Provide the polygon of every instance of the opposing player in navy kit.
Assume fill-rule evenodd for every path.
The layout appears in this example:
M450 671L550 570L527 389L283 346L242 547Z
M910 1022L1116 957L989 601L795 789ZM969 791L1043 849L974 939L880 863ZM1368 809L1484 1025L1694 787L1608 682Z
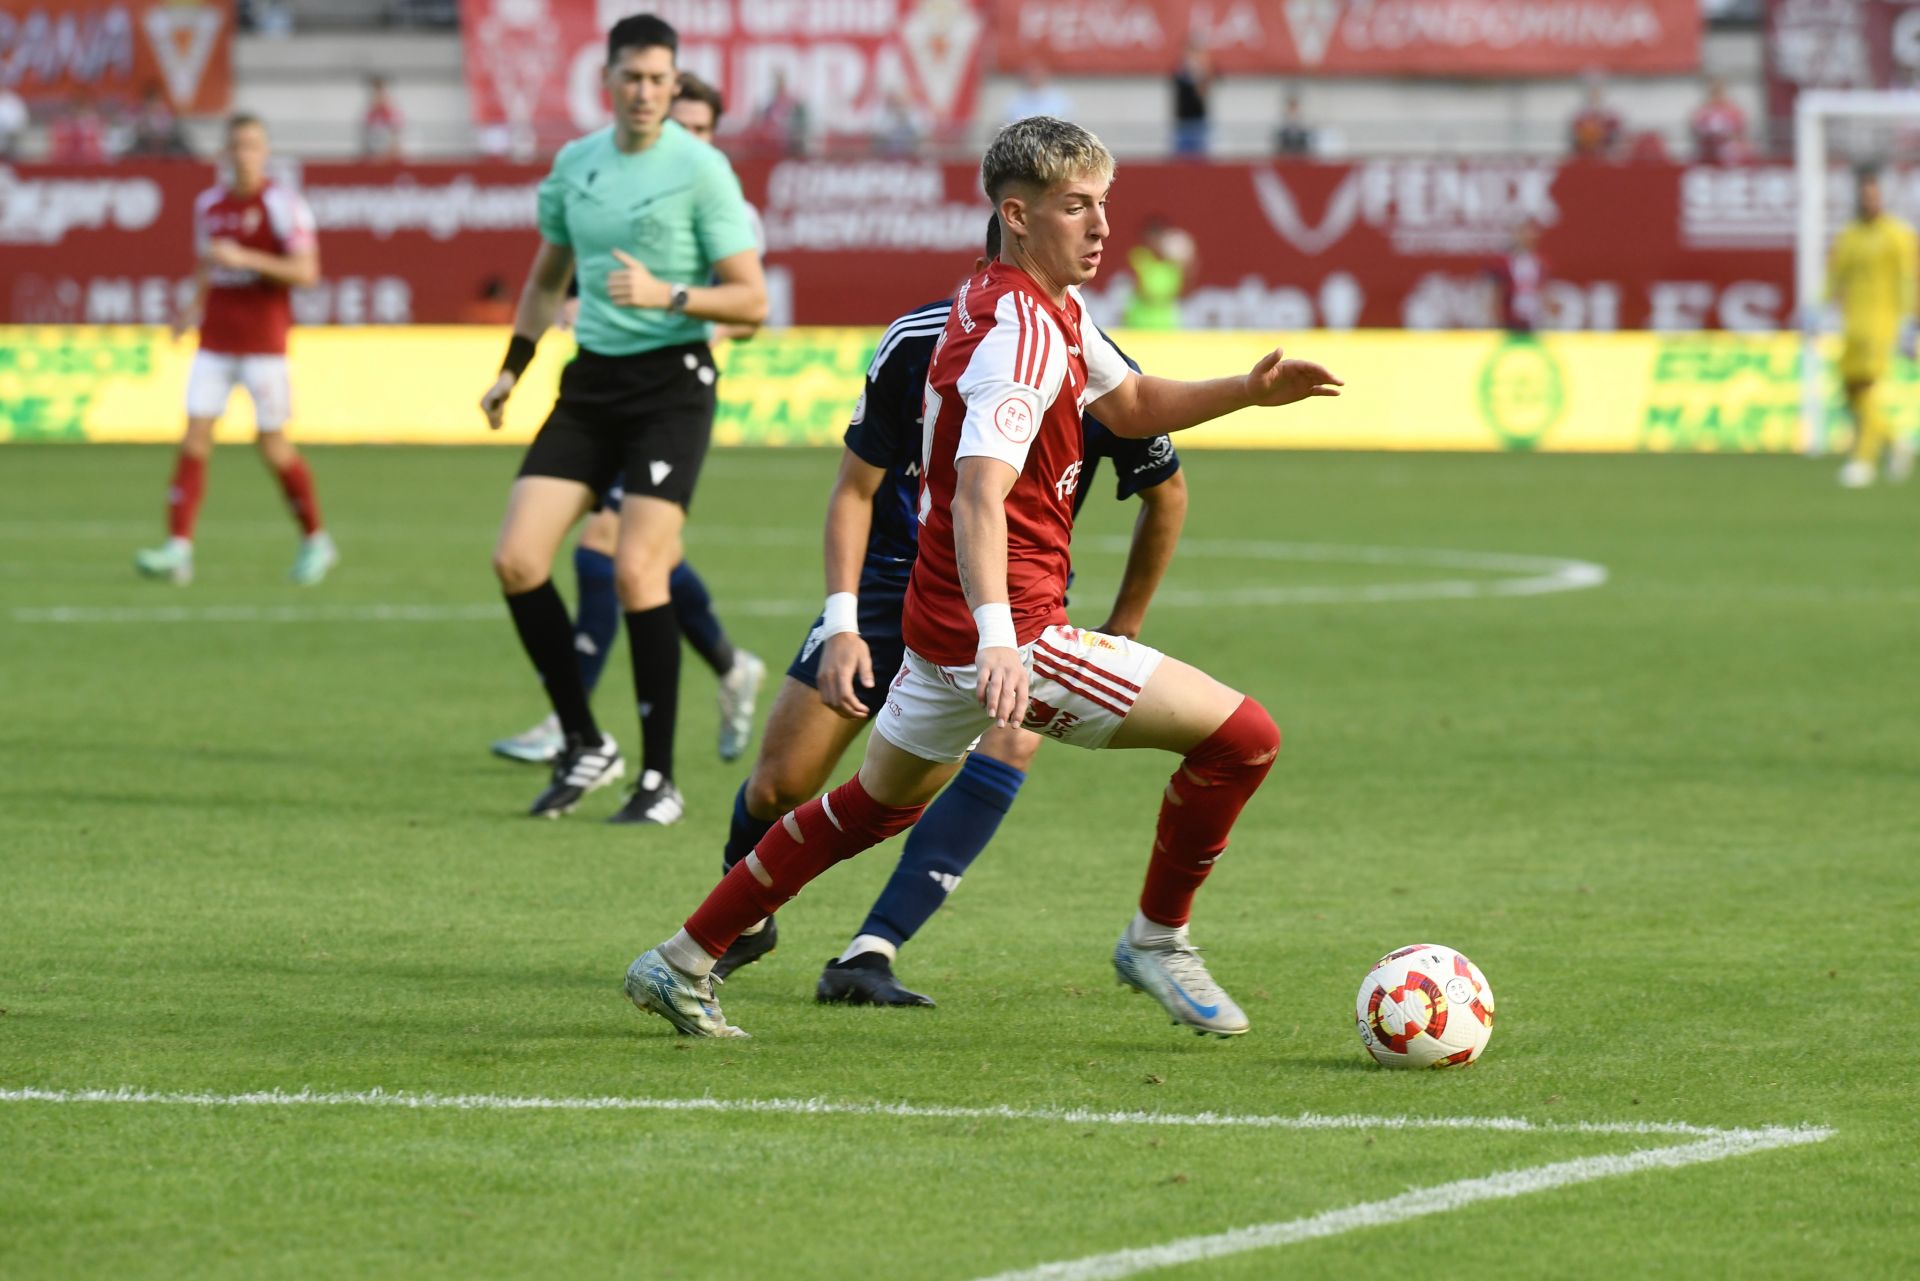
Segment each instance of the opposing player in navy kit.
M952 305L944 300L922 306L893 322L875 351L862 395L844 439L846 448L829 504L826 532L827 602L791 666L769 719L755 769L737 796L724 864L729 868L752 849L774 820L819 793L846 748L885 703L887 683L903 662L901 615L917 547L922 395L933 350ZM1041 736L1015 724L988 732L955 779L910 834L901 860L847 950L826 965L816 991L820 1001L884 1005L933 1005L932 999L901 986L891 971L899 949L931 918L996 831L1022 785ZM1076 512L1092 489L1094 469L1106 458L1117 471L1117 497L1143 500L1125 573L1102 633L1134 637L1174 551L1186 511L1186 488L1170 439L1123 440L1090 417L1084 420L1085 460L1074 501ZM778 928L772 918L742 937L714 967L720 978L774 950ZM993 218L979 269L999 254L998 220Z

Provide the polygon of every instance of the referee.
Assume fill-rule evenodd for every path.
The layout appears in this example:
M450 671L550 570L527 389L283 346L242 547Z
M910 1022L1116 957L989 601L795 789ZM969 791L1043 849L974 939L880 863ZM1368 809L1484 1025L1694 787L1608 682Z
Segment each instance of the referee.
M613 106L614 124L564 146L539 191L540 244L520 298L512 338L499 377L480 402L492 428L500 427L508 397L563 300L569 279L577 270L581 303L576 328L580 351L562 374L557 403L521 462L492 559L520 639L543 682L567 739L549 784L532 806L534 816L556 817L571 810L586 793L620 778L626 767L614 739L599 729L579 675L568 611L549 578L554 557L569 531L616 479L625 475L615 573L627 626L641 731L640 775L634 792L612 822L670 824L684 811L672 774L681 640L669 593L669 573L682 557L681 531L710 438L716 401L708 324L757 325L767 312L764 280L748 209L726 158L668 118L677 87L677 34L651 14L623 18L610 29L604 82Z

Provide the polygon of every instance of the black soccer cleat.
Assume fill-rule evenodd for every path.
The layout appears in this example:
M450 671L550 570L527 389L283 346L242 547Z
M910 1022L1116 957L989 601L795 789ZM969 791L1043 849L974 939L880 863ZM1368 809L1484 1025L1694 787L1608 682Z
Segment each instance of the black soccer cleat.
M644 770L638 784L620 810L608 818L607 822L615 824L633 824L670 825L679 821L684 812L684 803L681 795L671 780L658 771Z
M590 745L571 735L555 763L550 782L533 804L529 812L534 817L557 818L571 811L586 794L619 779L624 774L625 764L613 737L603 734L599 743Z
M738 969L771 955L776 949L778 938L776 919L770 916L759 932L739 936L714 963L712 974L723 982Z
M829 960L824 968L816 990L816 1000L821 1003L902 1007L909 1006L933 1007L936 1003L929 997L907 989L896 980L887 957L877 952L864 952L846 961Z

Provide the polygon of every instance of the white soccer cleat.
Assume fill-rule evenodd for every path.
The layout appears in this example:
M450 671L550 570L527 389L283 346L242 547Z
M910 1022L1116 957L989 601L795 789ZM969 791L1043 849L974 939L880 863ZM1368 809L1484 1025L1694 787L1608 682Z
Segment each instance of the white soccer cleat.
M711 1038L747 1038L749 1034L727 1022L713 995L713 982L710 977L689 975L672 966L655 947L643 953L628 966L623 988L631 1001L640 1011L662 1015L683 1035Z
M497 756L526 763L549 764L557 759L564 747L564 735L557 714L549 714L545 719L519 734L493 742L489 749Z
M743 650L736 650L734 666L719 682L717 699L719 712L718 755L724 761L733 761L743 754L751 740L758 697L766 674L766 664L758 657Z
M338 562L339 556L333 540L324 529L304 538L289 574L292 581L302 586L319 584Z
M1916 441L1912 436L1897 438L1889 448L1886 467L1887 479L1893 483L1903 483L1909 480L1914 472L1916 459Z
M1156 997L1177 1024L1187 1025L1200 1035L1235 1036L1249 1031L1250 1023L1242 1010L1212 978L1198 952L1189 941L1184 927L1165 945L1145 946L1132 941L1130 931L1124 931L1114 950L1113 961L1120 983Z
M1842 467L1838 475L1838 482L1842 487L1850 489L1860 489L1870 487L1876 478L1874 465L1870 461L1860 458L1850 458Z
M193 578L193 554L191 542L180 538L171 538L160 547L136 551L134 561L137 572L145 577L168 580L175 585L184 586L190 584Z

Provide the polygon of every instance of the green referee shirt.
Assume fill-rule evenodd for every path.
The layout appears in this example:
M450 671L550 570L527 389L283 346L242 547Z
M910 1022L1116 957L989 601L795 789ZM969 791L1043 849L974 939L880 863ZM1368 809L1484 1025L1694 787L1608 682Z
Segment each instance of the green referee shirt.
M711 281L714 262L758 247L748 208L731 167L721 153L668 120L654 144L638 153L623 153L614 146L612 126L573 141L560 151L538 195L538 227L545 240L574 252L581 304L575 332L581 348L603 355L627 355L708 339L708 322L663 310L615 306L606 295L606 277L621 265L612 255L616 248L639 260L661 281L702 287Z

